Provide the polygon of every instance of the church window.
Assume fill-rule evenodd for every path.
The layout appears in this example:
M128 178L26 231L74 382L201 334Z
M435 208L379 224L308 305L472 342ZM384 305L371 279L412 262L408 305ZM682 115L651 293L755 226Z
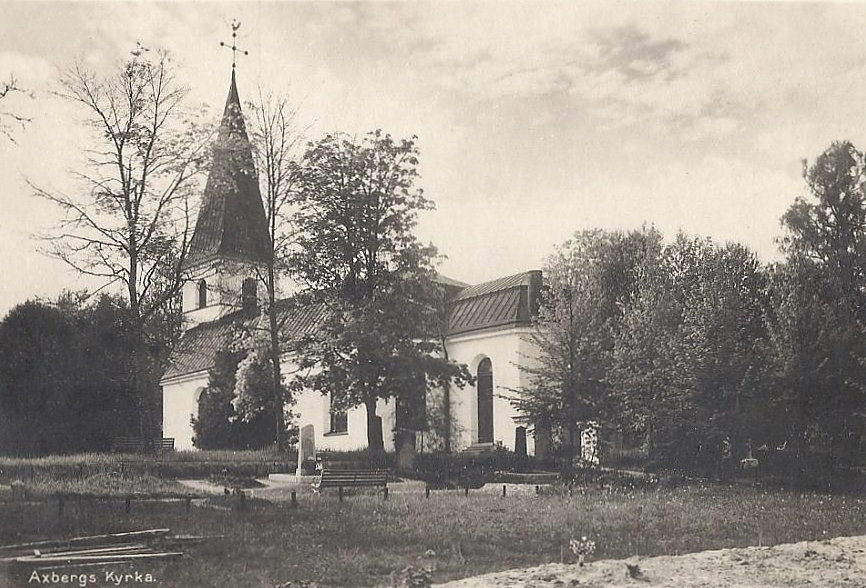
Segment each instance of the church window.
M251 277L244 280L242 286L242 305L243 309L254 308L258 305L257 296L257 284L256 279Z
M348 430L348 416L344 405L345 401L345 393L338 393L332 392L330 396L330 433L346 433Z
M493 376L492 363L489 358L485 358L478 364L476 381L477 391L477 412L478 422L477 443L492 443L494 434L493 429Z
M203 279L198 282L198 309L204 308L207 306L207 302L208 290L206 280Z

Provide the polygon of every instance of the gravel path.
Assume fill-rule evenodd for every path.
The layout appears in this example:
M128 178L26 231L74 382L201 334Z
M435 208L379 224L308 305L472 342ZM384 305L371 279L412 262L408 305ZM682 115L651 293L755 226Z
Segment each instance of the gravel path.
M801 588L810 586L824 588L866 588L866 536L836 538L828 541L803 542L761 548L757 547L716 550L678 556L668 556L623 560L607 560L591 562L582 567L576 565L550 564L527 569L511 570L474 577L437 585L441 588L558 588L584 587L611 588L647 586L677 588ZM637 565L639 570L632 578L626 564Z

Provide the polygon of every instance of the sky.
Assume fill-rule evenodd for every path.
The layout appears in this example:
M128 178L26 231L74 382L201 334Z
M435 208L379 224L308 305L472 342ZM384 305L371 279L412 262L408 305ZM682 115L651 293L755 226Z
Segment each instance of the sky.
M0 80L13 75L30 93L0 100L0 108L32 119L24 128L12 127L14 142L0 136L0 316L27 298L56 296L61 290L98 287L41 252L40 236L57 231L60 214L48 203L34 197L31 186L68 191L88 146L82 110L56 96L59 73L78 62L99 75L113 72L139 43L170 51L193 104L209 105L216 115L224 102L231 73L231 53L218 43L231 40L231 21L240 20L238 45L250 54L238 57L237 76L242 100L253 99L259 90L288 96L310 141L332 131L360 135L379 127L397 137L416 136L421 155L419 186L437 207L420 218L416 234L446 256L439 269L451 278L474 283L543 266L546 257L575 232L586 229L630 230L652 223L669 238L680 232L748 245L764 262L779 259L780 216L804 192L803 159L813 160L836 139L866 146L866 4L787 2L532 1L296 2L5 2L0 3Z

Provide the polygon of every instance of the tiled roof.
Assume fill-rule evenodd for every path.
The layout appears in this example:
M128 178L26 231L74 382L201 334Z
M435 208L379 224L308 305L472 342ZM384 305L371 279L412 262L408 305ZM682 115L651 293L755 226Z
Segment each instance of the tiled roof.
M528 325L531 321L533 300L537 293L532 291L540 287L541 272L525 272L461 289L448 301L448 334L453 335L490 328L506 326ZM257 326L262 317L249 311L239 311L216 321L201 324L188 330L183 336L172 356L171 365L162 378L166 379L209 369L218 350L227 348L230 343ZM324 319L324 307L318 303L300 304L293 299L287 299L279 302L278 322L282 325L283 340L289 342L313 331ZM456 289L458 282L449 280L446 284Z
M218 136L215 143L212 164L207 180L200 210L186 263L187 267L221 256L237 259L263 262L267 260L270 252L270 239L251 149L244 122L233 70L230 87Z
M249 332L258 327L263 318L258 314L242 310L215 321L198 325L185 332L172 356L170 365L162 379L166 379L209 369L213 364L215 354L243 336L244 332ZM287 299L279 302L278 322L281 326L284 341L290 342L313 331L323 318L323 308L319 303L300 306L295 305L293 300Z

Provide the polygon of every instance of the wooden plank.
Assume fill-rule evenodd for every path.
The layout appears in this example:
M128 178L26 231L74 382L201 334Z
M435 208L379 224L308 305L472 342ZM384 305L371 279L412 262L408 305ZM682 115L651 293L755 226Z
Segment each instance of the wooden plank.
M140 544L120 545L109 547L97 547L86 549L42 552L41 557L51 556L51 557L63 555L84 555L100 553L116 553L134 551L154 551L150 546Z
M182 557L183 552L158 552L154 553L106 555L85 555L77 556L73 555L58 557L53 556L47 557L28 556L16 558L14 562L23 563L60 562L84 562L95 561L106 562L129 561L145 559L152 559Z
M7 550L38 548L48 546L55 546L60 547L70 545L84 544L96 542L122 543L140 538L145 538L149 537L154 538L170 534L170 529L166 528L159 528L146 530L120 533L75 537L67 539L57 540L46 540L27 543L0 546L0 551Z

